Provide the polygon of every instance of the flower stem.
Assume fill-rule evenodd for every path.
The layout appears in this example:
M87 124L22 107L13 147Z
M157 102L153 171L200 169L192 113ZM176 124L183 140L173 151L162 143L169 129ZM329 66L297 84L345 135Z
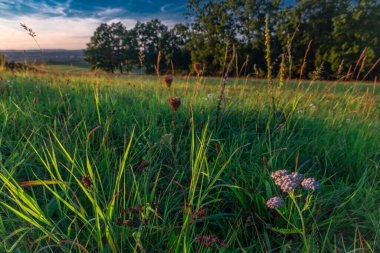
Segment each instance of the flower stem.
M296 200L296 198L294 194L294 191L290 192L289 191L289 195L294 204L299 214L302 228L302 235L304 243L306 250L306 252L310 252L308 241L306 236L305 223L304 225L303 213L298 204Z

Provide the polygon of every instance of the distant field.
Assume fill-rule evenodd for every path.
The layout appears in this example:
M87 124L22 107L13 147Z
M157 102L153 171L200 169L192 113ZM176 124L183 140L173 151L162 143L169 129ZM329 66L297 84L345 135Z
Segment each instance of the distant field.
M266 80L230 78L221 97L221 78L175 77L170 90L164 85L164 77L97 74L85 68L57 65L47 65L43 68L47 73L1 73L0 96L0 252L57 252L111 252L355 252L360 246L367 252L378 252L380 231L380 180L378 172L380 165L380 88L372 83L352 82L291 81L281 84L275 79L271 90ZM311 190L301 189L300 181L286 193L270 175L280 169L302 173L305 178L315 178L320 184L319 189ZM282 199L282 207L271 209L267 201L276 195ZM167 101L176 96L180 97L180 106L176 100ZM204 247L203 243L211 243L212 248Z
M76 75L80 75L85 74L90 72L90 67L85 65L85 64L78 65L60 64L45 64L39 67L42 71L45 71L52 74L57 74Z
M56 64L68 64L75 65L86 64L84 60L84 55L83 50L24 50L0 50L0 54L5 56L8 61L23 62L33 63L34 62L44 62Z

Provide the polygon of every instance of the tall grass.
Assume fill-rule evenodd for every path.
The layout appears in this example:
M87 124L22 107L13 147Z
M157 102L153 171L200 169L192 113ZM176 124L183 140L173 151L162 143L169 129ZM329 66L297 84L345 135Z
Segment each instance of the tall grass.
M203 78L194 96L188 89L200 82L200 78L188 79L175 78L170 92L181 97L181 105L175 114L182 130L176 141L176 152L172 152L172 112L167 100L167 91L153 77L70 76L70 81L57 75L22 73L4 73L0 86L0 252L307 252L376 252L380 250L379 239L380 202L379 179L380 152L379 89L367 93L373 84L359 83L355 86L350 83L290 82L285 85L283 76L276 100L276 109L284 113L285 121L273 116L272 99L268 94L266 81L239 79L233 87L225 84L223 110L218 116L219 128L214 128L218 108L219 80ZM276 194L285 197L270 179L270 173L280 168L301 172L320 180L321 188L312 195L296 195L286 199L283 206L277 210L266 208L265 201Z

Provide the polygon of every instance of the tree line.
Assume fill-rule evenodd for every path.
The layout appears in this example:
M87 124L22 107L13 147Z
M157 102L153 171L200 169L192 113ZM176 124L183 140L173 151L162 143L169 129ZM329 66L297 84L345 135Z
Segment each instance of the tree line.
M85 58L93 68L99 68L109 72L127 72L133 70L150 74L157 71L170 72L175 69L176 73L189 73L194 63L201 63L205 75L216 75L223 71L228 57L235 53L234 67L230 71L234 74L255 75L263 78L267 72L266 50L270 47L271 69L275 76L279 70L281 63L285 66L288 77L297 77L302 74L304 78L310 78L317 73L323 79L344 79L363 78L372 79L380 74L380 65L379 61L380 49L380 0L306 0L290 3L286 0L187 0L186 22L177 24L170 28L157 19L146 22L139 22L131 29L127 29L122 23L102 24L96 29L85 51ZM266 17L269 39L266 44L265 34Z

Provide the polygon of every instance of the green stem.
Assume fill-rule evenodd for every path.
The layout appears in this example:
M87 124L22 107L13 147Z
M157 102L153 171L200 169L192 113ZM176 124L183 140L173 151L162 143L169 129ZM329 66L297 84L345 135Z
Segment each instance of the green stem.
M299 214L302 228L302 235L306 249L306 252L310 252L310 251L307 238L306 235L306 233L304 221L302 211L299 206L295 198L294 191L290 192L289 191L289 195L293 202Z

